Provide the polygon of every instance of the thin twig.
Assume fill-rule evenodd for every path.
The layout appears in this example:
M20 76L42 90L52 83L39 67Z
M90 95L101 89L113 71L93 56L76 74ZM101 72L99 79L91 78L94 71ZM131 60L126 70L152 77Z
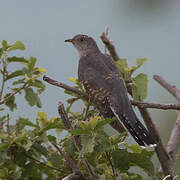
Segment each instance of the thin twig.
M62 173L63 173L65 172L61 169L59 169L55 167L50 166L36 159L31 156L30 156L27 154L25 154L26 156L27 157L35 162L44 166L51 169L58 171Z
M115 47L112 42L112 40L111 42L104 31L100 37L103 43L104 43L112 57L115 61L119 60L120 59L118 53L116 51Z
M68 155L67 153L62 151L58 146L59 145L54 144L56 143L51 142L51 143L56 149L64 158L66 161L67 166L71 169L72 169L73 172L79 171L80 172L79 168L77 167L75 163L73 158Z
M116 180L117 178L116 172L112 161L111 158L111 157L108 152L106 152L106 156L110 164L113 174L114 179Z
M15 91L13 92L8 96L1 101L0 100L0 105L6 103L10 98L18 93L23 89L28 87L29 86L27 81L23 86L19 88Z
M180 89L177 89L176 86L174 86L165 81L162 77L158 75L154 75L153 78L163 87L170 93L180 102Z
M3 67L2 74L2 81L0 93L0 101L2 98L5 85L6 77L7 68L6 70L7 66L6 60L7 56L7 54L8 53L4 52L1 58L2 62L2 67L3 65L2 69Z
M58 105L58 109L59 115L60 115L63 122L67 130L72 130L73 128L70 121L69 120L65 111L64 106L61 101L60 103L59 101ZM93 180L94 180L98 179L96 178L97 176L94 172L89 163L87 159L84 156L83 161L84 164L88 170L90 175L91 175ZM82 151L81 150L81 148L78 141L74 136L73 138L73 142L78 152Z
M155 126L147 109L145 108L138 107L139 110L145 122L148 129L152 135L156 139L157 143L157 145L155 149L158 156L159 160L161 164L162 169L165 176L168 175L172 176L168 179L173 179L172 168L171 170L170 162L170 158L167 153L165 148L162 143L159 133ZM114 45L113 44L106 35L105 33L102 33L101 38L103 42L107 47L109 51L109 52L114 60L114 61L118 61L119 59L118 53L117 53ZM128 92L132 95L131 93L132 91L128 89Z
M62 88L75 93L76 94L82 97L83 98L88 99L88 98L87 94L85 94L76 88L69 86L65 84L52 79L46 76L43 76L43 80L51 84Z

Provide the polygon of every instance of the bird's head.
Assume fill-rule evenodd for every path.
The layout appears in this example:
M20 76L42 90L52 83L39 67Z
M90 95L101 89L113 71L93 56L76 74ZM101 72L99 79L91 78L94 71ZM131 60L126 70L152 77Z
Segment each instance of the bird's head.
M80 57L88 54L94 52L99 51L99 50L94 39L86 35L84 35L80 34L75 36L71 39L68 39L64 41L67 42L71 42L77 50L80 56Z

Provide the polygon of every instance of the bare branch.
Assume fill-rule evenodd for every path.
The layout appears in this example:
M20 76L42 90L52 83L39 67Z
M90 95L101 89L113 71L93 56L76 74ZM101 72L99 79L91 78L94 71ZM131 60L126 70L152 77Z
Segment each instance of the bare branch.
M88 95L83 93L79 90L76 88L69 86L65 84L52 79L46 76L43 76L43 80L51 84L62 88L72 92L82 97L83 98L88 99Z
M144 102L131 100L131 104L135 106L137 106L141 108L153 108L165 110L170 110L168 109L176 110L180 110L180 105L176 104L164 104L156 103ZM46 76L44 76L43 79L44 81L48 82L48 83L62 88L72 92L78 95L87 100L88 100L88 95L84 93L78 89L65 84L57 81L53 79Z
M168 142L167 148L166 148L172 160L171 162L172 164L173 165L175 161L175 157L176 153L179 148L180 144L180 111L178 111L177 114L177 118L171 133L170 138ZM180 89L178 89L174 86L166 82L162 77L158 75L154 75L154 79L170 93L176 98L179 103L180 101Z
M180 89L177 89L176 86L171 85L165 81L162 77L158 75L154 75L153 78L163 87L167 90L168 90L169 94L170 92L180 103Z
M100 37L102 41L105 45L110 53L113 59L116 61L120 59L117 52L116 51L115 47L112 42L112 41L109 40L107 36L107 33L103 32L101 36Z
M62 121L63 121L65 126L67 130L72 130L73 128L70 121L69 120L65 111L64 106L60 101L58 104L58 110L59 114L61 117ZM88 170L90 175L91 175L93 180L96 180L97 179L97 175L95 174L88 161L84 156L83 161L84 164ZM78 140L76 139L78 138L73 137L73 141L76 148L79 153L81 151L81 147Z
M137 101L131 100L131 104L139 107L140 108L152 108L166 110L171 110L169 109L174 110L180 110L180 104L162 104L158 103L146 102Z
M157 155L161 165L163 172L165 176L170 175L168 180L172 180L173 179L173 175L171 163L171 159L164 146L161 139L158 131L147 109L139 108L139 110L149 131L153 136L157 144L156 148L155 149Z
M171 133L169 141L167 147L167 151L171 157L173 162L175 161L175 156L178 149L180 145L180 111L178 111L177 114L177 118Z

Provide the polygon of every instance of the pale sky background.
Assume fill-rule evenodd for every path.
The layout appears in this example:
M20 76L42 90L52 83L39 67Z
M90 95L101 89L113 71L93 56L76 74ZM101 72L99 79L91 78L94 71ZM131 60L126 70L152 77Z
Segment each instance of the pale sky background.
M68 80L69 76L77 77L77 52L71 44L64 43L64 40L70 38L75 35L80 33L87 34L95 38L101 50L105 49L99 37L106 27L110 28L110 37L115 44L120 57L127 58L130 64L135 64L135 58L147 57L149 61L138 71L148 74L149 80L149 91L147 101L166 103L175 102L177 101L155 82L152 77L155 73L161 75L169 82L180 88L179 70L180 66L180 1L178 0L88 0L33 0L29 1L21 0L0 0L0 40L4 39L12 43L15 41L20 40L25 44L27 48L24 52L18 51L12 54L26 57L33 56L37 57L38 65L45 68L48 76L65 83L71 84ZM36 111L43 111L47 112L48 116L57 116L57 102L60 100L64 102L68 98L64 94L62 89L46 84L47 88L41 97L43 104L43 109L32 108L28 107L27 103L23 101L22 95L18 102L19 110L12 114L15 120L18 116L29 117L35 119ZM155 123L160 130L164 142L167 142L171 128L175 119L175 111L168 111L150 110ZM80 107L77 105L74 109L79 111Z

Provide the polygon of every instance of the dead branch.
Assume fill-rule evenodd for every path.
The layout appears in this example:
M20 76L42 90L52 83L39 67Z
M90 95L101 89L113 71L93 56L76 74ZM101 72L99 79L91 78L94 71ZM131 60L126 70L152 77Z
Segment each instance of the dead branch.
M162 77L158 75L154 75L153 78L163 87L167 90L168 90L168 92L172 94L178 101L179 103L180 101L180 89L177 89L176 86L171 85L165 81Z
M118 53L117 54L114 44L113 46L112 40L111 42L107 36L107 33L105 32L104 31L100 37L103 43L104 43L112 57L115 61L116 61L120 59Z
M171 157L172 161L171 160L172 165L173 165L175 161L175 157L176 153L179 148L180 144L180 111L178 111L177 114L177 118L174 124L174 126L171 132L170 138L169 139L168 144L166 148L167 151ZM174 86L165 81L162 77L158 75L154 75L154 79L170 93L176 98L179 103L180 101L180 89L178 89Z
M52 79L46 76L43 76L43 80L51 84L62 88L75 93L76 94L82 97L83 98L88 99L88 96L87 95L83 93L79 90L76 88L69 86L65 84Z

